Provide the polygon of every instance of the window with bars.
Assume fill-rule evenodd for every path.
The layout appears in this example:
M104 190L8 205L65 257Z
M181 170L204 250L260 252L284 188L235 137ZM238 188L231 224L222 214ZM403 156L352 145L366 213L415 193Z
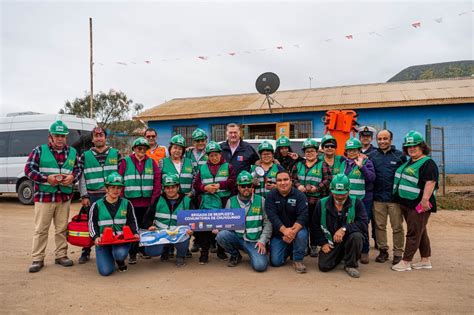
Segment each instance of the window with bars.
M173 129L173 135L180 134L185 138L187 147L192 145L192 135L193 131L198 127L195 125L191 126L174 126Z
M313 136L313 134L312 121L296 121L290 123L290 138L308 138Z
M226 124L216 124L211 126L211 140L218 142L225 141L226 139Z

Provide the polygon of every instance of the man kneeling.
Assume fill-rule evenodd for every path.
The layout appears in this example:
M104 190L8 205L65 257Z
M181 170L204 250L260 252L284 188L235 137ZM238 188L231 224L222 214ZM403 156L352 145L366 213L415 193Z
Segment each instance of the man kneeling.
M266 244L269 240L272 230L272 226L264 211L264 207L265 199L262 197L253 193L253 179L251 174L246 171L242 171L237 178L238 195L230 198L226 206L227 209L233 209L244 208L246 213L245 218L245 230L235 231L223 230L218 233L216 239L220 246L231 255L228 265L230 267L234 267L241 261L242 257L239 250L244 250L249 256L251 265L254 270L258 272L262 272L266 270L268 265L268 258L266 254Z
M332 270L344 259L345 270L351 277L358 278L360 275L357 269L364 241L367 236L367 216L362 202L356 198L349 196L350 186L349 178L343 174L338 174L333 179L330 185L331 195L320 200L317 205L312 220L312 224L315 230L315 234L317 243L321 248L319 255L319 268L323 273Z

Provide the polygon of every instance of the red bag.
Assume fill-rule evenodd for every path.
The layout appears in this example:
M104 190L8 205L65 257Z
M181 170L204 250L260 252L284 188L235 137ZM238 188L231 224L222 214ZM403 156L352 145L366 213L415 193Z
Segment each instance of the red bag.
M82 207L78 215L74 216L71 220L68 225L67 240L71 245L82 247L92 247L94 244L94 242L90 236L88 226L88 213L89 207Z

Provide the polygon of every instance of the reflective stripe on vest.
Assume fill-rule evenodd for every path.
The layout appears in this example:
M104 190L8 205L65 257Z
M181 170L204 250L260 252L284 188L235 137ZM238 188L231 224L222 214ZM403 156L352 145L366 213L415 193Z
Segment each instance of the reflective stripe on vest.
M349 172L347 176L348 176L350 183L350 195L356 197L362 200L365 196L365 178L363 174L355 163L353 169ZM363 165L367 164L367 159L363 159Z
M178 205L176 205L173 212L168 206L168 204L165 199L166 198L160 197L156 205L155 210L155 216L154 225L160 229L172 229L176 228L177 224L177 211L184 210L189 210L190 206L190 201L191 201L189 197L185 196Z
M196 157L194 153L196 149L192 149L194 150L187 151L185 156L191 160L191 161L196 174L199 170L199 167L202 165L206 164L208 160L208 156L205 152L205 150L203 150L203 154L202 154L197 161Z
M215 178L212 174L209 168L207 163L201 166L200 169L201 182L205 185L222 182L228 181L229 171L229 163L225 162L219 168ZM220 190L215 193L221 198L230 196L232 192L225 190ZM202 194L204 195L208 193Z
M187 158L184 158L183 163L181 169L181 173L179 174L170 158L169 157L164 159L163 158L162 178L167 175L179 175L179 179L181 190L181 192L185 194L190 192L194 176L193 173L194 169L191 160Z
M410 200L414 200L417 199L421 192L420 188L418 187L419 175L419 170L425 162L431 159L431 158L427 156L409 165L410 160L406 162L402 165L396 170L393 188L393 194L395 195L398 190L398 195L402 198Z
M110 174L118 171L118 149L110 148L103 166L100 165L94 154L91 150L84 152L84 174L86 185L87 190L98 190L104 187L105 185L104 179Z
M264 176L260 177L258 177L259 181L259 185L255 187L255 194L257 194L265 198L270 191L270 190L266 189L264 184L268 181L272 183L276 183L276 175L278 171L278 166L277 164L273 164L269 169ZM250 172L253 173L256 168L256 165L253 165Z
M299 182L304 186L308 184L312 185L317 187L322 180L322 161L317 161L311 168L307 170L304 160L297 163L297 174ZM320 197L320 192L313 193L304 193L308 196L315 197Z
M44 144L45 145L41 145L41 149L39 167L39 171L45 175L58 174L71 175L76 163L76 159L77 151L73 147L69 147L69 153L62 167L59 167L58 163L53 154L50 150L48 145ZM39 191L44 192L51 193L55 193L59 190L65 194L71 194L73 191L72 184L65 186L63 185L53 186L46 182L47 183L39 183Z
M119 235L123 233L122 232L123 227L126 223L127 218L128 200L122 198L118 209L113 219L111 215L104 202L104 198L100 198L96 203L98 210L98 223L100 231L100 235L102 235L105 227L112 227L115 234Z
M137 198L144 197L148 198L152 196L153 187L154 183L154 170L153 165L154 161L150 158L146 159L144 167L142 174L139 174L130 156L125 157L126 167L124 177L125 185L124 194L126 198Z
M330 245L333 245L333 239L332 235L328 229L327 226L327 207L326 207L329 197L326 197L321 199L321 219L320 226L324 234ZM354 222L355 216L355 211L356 197L350 196L351 204L351 206L350 206L347 214L346 223L350 224L350 223Z
M263 228L263 218L262 197L258 195L254 194L252 202L248 210L246 208L245 230L235 230L236 234L241 238L243 238L248 241L258 241L261 235ZM242 208L238 200L238 196L234 196L230 198L230 209L237 209Z

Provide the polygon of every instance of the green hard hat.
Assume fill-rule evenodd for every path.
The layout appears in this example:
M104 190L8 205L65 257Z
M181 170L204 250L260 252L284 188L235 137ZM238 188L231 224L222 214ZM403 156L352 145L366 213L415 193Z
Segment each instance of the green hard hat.
M206 149L206 153L217 152L222 152L221 146L216 142L212 141L211 141L207 144Z
M105 185L112 186L124 186L124 182L123 178L119 173L115 172L113 172L106 177L105 181Z
M309 138L305 140L302 145L302 150L304 151L308 148L316 148L314 149L318 150L319 146L316 140L312 139L313 138Z
M192 140L203 140L208 138L207 135L203 129L199 128L197 128L197 129L193 131L192 136Z
M56 120L50 127L49 130L50 134L64 135L68 135L69 133L69 132L68 128L64 122L60 120Z
M321 146L324 146L326 142L329 142L330 141L335 143L337 147L337 142L335 138L330 134L329 133L327 134L322 138L321 142Z
M345 144L345 150L352 149L358 149L362 148L362 144L359 139L354 138L350 138L352 139L347 140Z
M345 194L349 192L350 188L350 182L348 176L344 174L337 174L332 180L330 184L330 189L333 194Z
M245 171L240 172L238 176L237 177L237 185L245 185L252 184L253 180L253 176L248 172L244 170Z
M272 153L274 152L274 148L273 148L272 144L267 141L263 141L258 147L258 153L261 153L263 151L271 151Z
M186 145L185 138L180 134L178 134L174 136L170 139L170 145L177 145L182 147L186 147Z
M140 137L135 140L134 141L132 145L132 150L137 146L145 146L149 148L150 148L149 142L143 137Z
M175 174L171 175L164 175L162 179L162 184L164 187L168 186L172 186L179 185L179 177Z
M289 147L290 145L290 140L289 138L285 136L280 136L276 142L276 147Z
M424 142L424 138L423 138L422 134L416 131L411 130L411 131L406 134L403 145L405 147L411 146L415 146L420 144Z

